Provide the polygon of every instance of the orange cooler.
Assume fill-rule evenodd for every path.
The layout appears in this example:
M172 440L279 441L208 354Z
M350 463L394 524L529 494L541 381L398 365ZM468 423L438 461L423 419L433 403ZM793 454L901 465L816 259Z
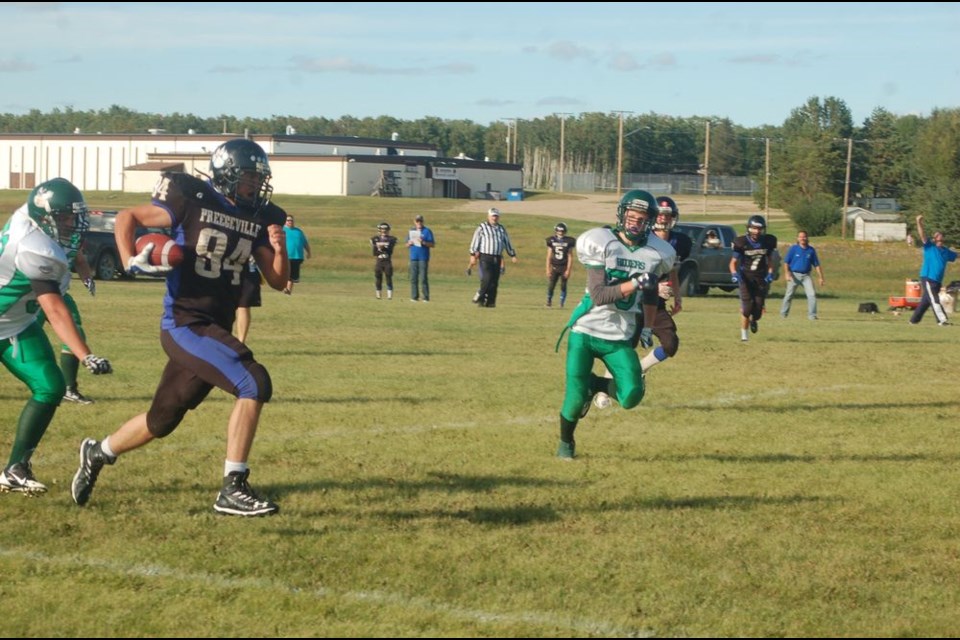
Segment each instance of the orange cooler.
M916 280L906 280L905 287L905 297L910 298L922 298L922 291L920 281Z

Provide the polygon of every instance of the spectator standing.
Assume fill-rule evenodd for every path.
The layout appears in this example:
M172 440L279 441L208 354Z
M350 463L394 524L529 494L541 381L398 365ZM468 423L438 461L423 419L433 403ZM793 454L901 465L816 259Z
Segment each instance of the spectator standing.
M411 288L411 302L418 302L422 298L423 302L429 302L430 298L428 270L431 250L435 245L434 233L424 224L424 218L421 214L414 217L414 227L409 230L407 245L409 249L409 258L410 262L409 269Z
M489 208L486 222L481 223L475 231L470 246L471 257L470 262L471 266L479 264L482 272L482 278L479 294L476 299L476 303L481 307L492 308L496 306L496 302L500 277L503 270L502 253L505 252L510 256L513 263L517 263L518 259L505 228L499 223L500 213L497 208Z
M811 270L816 269L819 279L819 286L823 286L825 281L818 255L814 247L809 244L807 231L798 231L797 242L788 249L784 262L786 288L780 312L781 316L785 318L789 315L792 298L798 286L802 286L806 294L808 310L808 319L813 320L818 320L816 292L812 278Z
M294 284L299 283L301 266L305 259L311 258L311 249L305 233L295 225L294 217L288 214L285 223L286 249L289 260L289 274L290 278L283 292L288 295L292 294Z
M910 324L915 325L921 321L927 309L932 307L939 326L944 326L949 324L946 312L940 303L939 294L945 274L947 263L956 261L958 254L945 246L944 234L940 231L936 231L931 239L926 236L923 221L923 215L918 215L916 219L917 229L923 252L923 260L920 275L922 294L920 303L914 311L910 319Z

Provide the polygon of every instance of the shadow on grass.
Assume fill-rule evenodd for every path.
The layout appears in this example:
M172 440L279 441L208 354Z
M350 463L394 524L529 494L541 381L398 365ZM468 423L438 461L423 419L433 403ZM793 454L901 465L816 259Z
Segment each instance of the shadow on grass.
M654 456L636 461L649 462L686 462L705 461L725 463L771 464L776 463L861 462L924 462L947 463L960 461L960 456L953 455L947 456L936 454L911 453L836 455L818 456L810 455L778 454L773 453L752 455L730 454L674 455Z
M553 507L533 505L519 505L503 507L485 507L479 506L468 509L446 510L440 509L375 511L370 513L375 519L398 522L421 520L462 520L473 524L503 526L510 526L547 523L560 520L560 515Z
M765 404L751 403L750 411L765 411L781 413L787 410L794 411L817 412L827 410L851 410L855 411L901 409L909 409L928 410L932 408L952 409L957 407L956 401L938 401L934 402L919 400L915 402L840 403L827 403L815 405L783 404ZM682 404L672 405L672 409L709 412L724 411L742 412L743 408L739 403L721 399L712 404Z
M668 497L640 498L630 499L613 503L602 503L595 509L600 512L615 511L695 509L717 510L724 509L750 509L762 506L786 506L810 503L840 502L840 499L798 495L773 497L768 496L733 495L735 496L694 496L679 498Z

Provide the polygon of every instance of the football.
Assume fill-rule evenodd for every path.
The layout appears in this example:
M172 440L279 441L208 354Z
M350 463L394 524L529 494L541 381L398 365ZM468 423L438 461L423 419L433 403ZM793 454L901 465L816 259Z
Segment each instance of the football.
M182 247L175 242L173 238L161 233L148 233L136 239L136 249L138 253L142 252L147 244L153 243L154 245L149 257L149 264L156 266L167 266L174 267L178 266L182 263L184 256Z

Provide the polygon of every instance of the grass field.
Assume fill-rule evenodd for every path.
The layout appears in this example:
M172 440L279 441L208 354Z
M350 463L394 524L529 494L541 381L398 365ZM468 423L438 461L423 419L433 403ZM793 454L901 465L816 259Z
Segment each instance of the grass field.
M171 437L125 456L105 470L87 508L76 508L68 493L82 437L102 437L148 405L163 362L157 335L163 284L151 281L101 283L96 299L74 286L92 348L115 365L112 377L81 376L82 390L98 401L90 407L62 406L33 460L35 472L51 491L40 499L1 494L0 606L4 635L25 637L158 636L199 637L320 636L382 637L685 636L956 636L960 606L960 445L956 383L958 327L937 327L929 316L919 328L886 311L886 296L903 295L904 281L919 272L918 250L813 237L827 277L818 323L805 320L802 293L788 321L776 315L784 284L776 284L758 334L740 344L736 297L719 292L688 300L679 317L681 352L647 376L648 395L635 411L593 409L577 430L579 459L569 464L555 460L565 350L553 351L568 311L544 308L544 242L556 218L526 216L507 223L522 263L508 266L496 310L477 309L469 302L477 279L464 277L467 242L479 217L451 209L448 201L278 198L307 232L315 252L293 297L265 291L264 306L255 310L249 344L274 377L275 399L265 409L251 459L253 485L282 504L278 517L247 520L218 517L212 510L222 471L225 426L232 398L217 390ZM431 267L431 304L409 303L405 256L399 257L395 301L375 301L368 239L383 218L402 234L415 212L424 212L439 241ZM0 378L0 409L7 416L0 451L8 451L27 391L5 371ZM129 195L91 194L90 204L141 202ZM571 286L574 303L583 287L583 269L576 268ZM880 315L856 313L864 301L878 302ZM24 196L0 192L7 212ZM773 231L788 241L795 230L779 221ZM567 221L575 235L589 226Z

